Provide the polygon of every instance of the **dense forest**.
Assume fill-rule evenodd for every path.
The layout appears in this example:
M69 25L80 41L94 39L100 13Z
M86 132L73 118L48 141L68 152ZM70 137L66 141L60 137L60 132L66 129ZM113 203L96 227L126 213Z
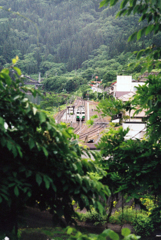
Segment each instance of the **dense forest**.
M117 74L133 74L135 78L140 72L141 68L139 65L136 69L130 70L127 68L127 64L135 59L131 54L132 51L139 50L152 44L157 44L160 39L160 34L153 37L150 35L142 37L140 41L136 41L128 43L127 40L130 35L144 25L144 23L138 23L139 15L114 18L120 6L117 4L112 8L99 8L99 1L95 0L88 0L84 1L78 0L23 0L7 1L1 0L0 5L6 9L10 9L11 11L0 10L0 27L1 31L0 40L0 60L1 67L10 63L12 58L18 55L19 59L18 66L22 71L23 74L30 75L36 78L40 72L45 81L45 86L47 90L58 92L64 91L71 92L77 90L81 85L86 83L96 76L103 80L104 85L115 79ZM37 25L39 31L38 33L35 24ZM18 16L19 12L22 16ZM27 20L28 17L31 21Z

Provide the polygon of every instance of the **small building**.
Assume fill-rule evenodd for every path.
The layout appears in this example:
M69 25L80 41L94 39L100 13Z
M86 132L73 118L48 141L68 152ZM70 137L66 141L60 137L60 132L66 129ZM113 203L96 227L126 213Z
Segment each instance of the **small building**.
M127 129L129 127L130 129L128 133L125 138L126 139L135 139L137 138L142 139L145 134L146 130L146 125L144 121L146 117L145 112L146 111L141 111L140 113L136 114L135 115L135 110L131 110L130 114L129 116L129 112L126 112L125 115L130 117L125 120L124 121L122 125L123 127L123 129ZM136 81L132 79L132 76L117 76L117 80L115 88L116 91L113 94L113 96L125 102L133 98L133 96L134 96L138 86L141 85L145 84L145 81ZM118 118L116 118L111 122L115 122L115 123L119 122L120 117L118 113Z
M117 76L117 79L116 90L114 94L114 95L116 98L120 98L122 96L132 92L136 92L138 86L141 85L145 84L145 82L143 81L136 81L132 79L132 76L128 76L120 75L122 76Z

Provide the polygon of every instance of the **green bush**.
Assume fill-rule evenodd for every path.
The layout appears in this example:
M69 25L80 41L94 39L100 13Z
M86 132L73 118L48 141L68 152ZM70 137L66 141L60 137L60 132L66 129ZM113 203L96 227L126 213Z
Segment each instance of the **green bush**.
M94 210L90 211L92 212L80 213L78 213L78 220L82 222L94 223L95 225L100 224L98 223L104 224L107 217L107 215L102 215Z
M109 221L111 223L121 224L130 223L130 224L134 223L134 221L136 217L136 211L134 209L130 208L126 208L123 210L123 214L122 211L122 210L117 211L116 210L114 214L110 216Z
M134 222L134 228L137 234L138 234L142 236L148 236L154 231L154 227L152 222L148 216L142 214L143 215L139 214L141 215L138 215Z

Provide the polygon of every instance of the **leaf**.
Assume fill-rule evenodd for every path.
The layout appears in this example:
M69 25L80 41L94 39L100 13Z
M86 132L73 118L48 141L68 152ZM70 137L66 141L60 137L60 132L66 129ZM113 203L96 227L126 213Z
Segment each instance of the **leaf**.
M122 16L120 15L125 15L127 13L127 9L124 9L120 11L116 14L116 18Z
M46 114L42 112L39 112L39 118L41 123L45 122L46 120Z
M105 230L100 234L104 237L108 237L111 232L112 231L114 230L108 229Z
M111 0L110 2L110 6L114 6L118 1L119 0Z
M77 167L76 164L72 163L72 166L75 171L77 171Z
M150 65L148 68L148 72L150 73L152 71L153 67L153 65Z
M69 234L70 236L73 231L73 228L69 227L68 226L67 232L68 236Z
M5 79L6 83L6 84L10 86L12 82L12 81L9 75L1 72L1 76Z
M144 66L141 70L141 74L142 74L146 71L147 67L148 66Z
M104 0L100 2L99 8L104 7L102 6L107 6L109 4L110 0Z
M33 109L32 108L33 111L34 116L35 115L37 111L37 110L34 106Z
M80 174L77 173L75 176L76 181L81 185L82 185L82 179L80 175Z
M32 175L32 171L28 170L26 170L26 176L27 178L31 176Z
M119 235L113 231L112 230L109 234L109 237L113 240L119 240Z
M1 73L5 73L5 74L9 75L9 69L5 68L6 69L2 69Z
M18 145L16 145L18 152L21 158L23 155L23 154L21 150L21 147Z
M153 24L149 25L146 29L145 34L147 35L151 32L153 31L154 27L154 25Z
M142 35L142 31L140 29L137 34L137 40L139 40L140 39Z
M29 192L27 193L28 197L31 197L33 195L31 194L33 193Z
M30 149L32 149L35 145L35 143L33 139L31 138L30 137L28 142Z
M122 228L121 232L122 236L126 237L127 236L131 233L131 230L127 228Z
M137 32L133 33L128 39L128 42L136 39L137 35Z
M8 150L11 150L12 148L12 142L11 141L7 141L7 146Z
M132 6L134 8L136 4L137 0L131 0L130 2L130 6Z
M7 201L9 201L8 195L7 197L6 195L1 193L1 196Z
M54 186L53 182L51 182L52 187L55 192L57 191L57 189L55 185Z
M43 177L45 184L46 189L49 189L50 185L50 181L48 177L44 175Z
M137 57L135 58L139 59L143 53L143 51L141 50L137 53Z
M20 77L21 75L21 70L19 68L15 67L12 68L17 72L17 73Z
M12 63L15 65L17 62L19 58L18 57L17 55L16 58L12 59Z
M19 191L17 186L15 186L14 191L15 194L18 198L19 194Z
M98 209L101 214L102 215L103 215L104 209L104 208L100 202L97 202Z
M42 182L42 176L41 178L40 174L36 174L36 181L38 184L40 186Z
M46 148L44 147L42 147L43 151L45 156L48 157L49 154Z
M124 8L129 0L123 0L120 5L121 10L123 8Z
M4 128L4 120L1 116L0 118L0 126L1 124Z

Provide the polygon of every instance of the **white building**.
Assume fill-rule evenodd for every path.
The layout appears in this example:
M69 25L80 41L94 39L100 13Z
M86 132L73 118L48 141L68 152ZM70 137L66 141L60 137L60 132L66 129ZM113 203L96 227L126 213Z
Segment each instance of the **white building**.
M115 97L118 98L122 96L131 92L135 92L137 88L136 87L140 86L138 85L142 85L145 83L140 81L139 82L132 79L132 76L123 76L125 75L120 76L118 75L117 77L116 90L114 94Z
M134 111L133 109L130 113L130 117L128 111L126 114L129 118L123 122L123 129L127 129L129 127L130 129L128 133L125 138L126 139L135 139L137 138L142 139L146 131L146 125L143 120L146 116L145 115L145 111L141 111L140 113L136 115L136 113L134 116ZM125 102L133 98L137 89L136 87L145 83L144 81L140 82L136 81L132 79L132 76L117 76L117 80L115 88L115 93L114 91L113 96ZM116 119L112 122L119 122L119 119Z

